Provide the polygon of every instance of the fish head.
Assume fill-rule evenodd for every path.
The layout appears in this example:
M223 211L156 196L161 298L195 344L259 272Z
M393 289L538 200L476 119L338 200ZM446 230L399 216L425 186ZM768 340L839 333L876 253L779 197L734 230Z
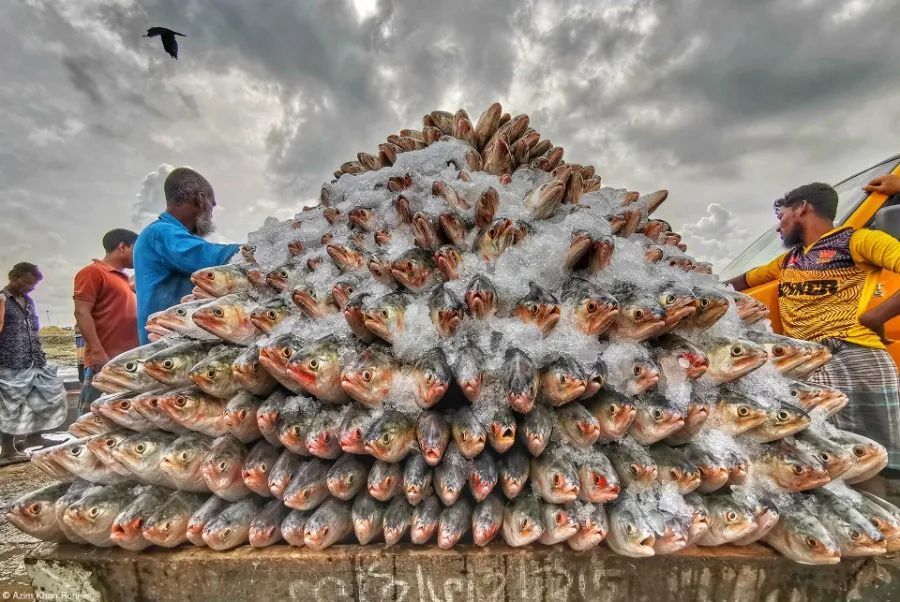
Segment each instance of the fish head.
M381 338L389 342L393 340L394 332L404 330L405 322L406 298L398 294L391 293L376 300L371 307L364 309L363 313L365 328L374 333Z
M227 340L248 330L255 331L255 328L250 321L250 314L252 307L245 301L232 296L221 298L201 307L195 311L192 318L195 324L217 336Z
M835 564L840 562L840 550L837 544L827 530L818 520L811 516L800 513L798 515L786 514L775 528L773 535L781 540L781 544L792 551L794 558L808 564Z
M768 359L768 354L762 346L746 339L723 340L717 342L712 352L708 354L710 361L709 373L719 382L730 382L737 379L762 366Z
M448 444L450 436L450 431L449 427L440 415L431 413L423 413L417 422L416 432L419 445L426 463L431 466L437 465L440 461Z
M399 282L412 291L421 292L429 285L435 275L435 266L432 254L422 249L416 248L403 253L400 257L391 263L391 273Z
M557 207L562 201L565 194L566 186L565 182L555 178L533 189L527 193L523 200L523 204L529 209L533 218L538 219L546 219L553 215Z
M326 251L337 267L343 271L354 271L363 267L364 263L364 257L360 252L348 246L332 242L326 245Z
M338 280L332 287L331 292L332 298L339 308L343 310L351 298L357 293L358 287L358 283L352 280Z
M408 448L414 434L413 426L407 418L398 412L388 411L368 431L365 438L365 448L368 453L378 459L385 461L403 452Z
M452 375L444 353L440 348L436 347L427 351L418 358L413 365L412 375L416 388L416 397L424 407L429 407L443 397L449 386Z
M321 392L332 383L339 382L341 370L341 359L339 345L336 339L330 336L326 336L299 349L290 359L287 366L288 373L308 392L315 395Z
M648 359L636 359L632 362L629 388L635 394L639 394L654 388L658 385L660 378L660 369L654 362Z
M611 532L615 530L615 537L620 547L634 557L647 557L655 554L654 547L656 540L653 530L633 512L616 508L612 513L609 527Z
M653 300L639 300L635 299L620 305L620 310L616 317L620 332L624 337L635 340L643 340L660 332L665 326L666 311Z
M668 327L673 327L696 312L697 308L695 304L696 298L693 292L688 289L676 286L667 286L657 293L657 301L664 308L666 315L666 323Z
M459 267L463 261L463 256L459 248L453 245L443 245L435 251L433 260L438 271L440 272L444 279L448 281L457 279Z
M268 334L274 329L274 327L289 315L289 308L280 300L277 302L271 302L253 309L250 314L250 321L261 331Z
M717 415L721 423L731 432L737 434L754 428L766 421L768 415L766 409L750 398L734 394L728 393L721 396L717 403Z
M476 249L482 259L486 261L495 261L512 245L515 234L515 224L510 218L498 218L493 221L485 228L480 232L476 241Z
M387 229L380 228L376 230L373 235L375 243L379 246L383 247L387 246L391 243L392 237L391 233Z
M357 206L349 210L347 214L348 220L351 224L354 224L367 231L373 229L375 220L375 213L373 209L369 207Z
M600 292L595 292L581 297L575 309L575 320L582 332L592 336L602 333L608 327L619 312L619 302L611 296Z
M203 269L193 272L190 278L191 282L205 292L215 297L219 297L233 293L242 288L241 284L246 284L246 279L237 267L233 265L222 265Z

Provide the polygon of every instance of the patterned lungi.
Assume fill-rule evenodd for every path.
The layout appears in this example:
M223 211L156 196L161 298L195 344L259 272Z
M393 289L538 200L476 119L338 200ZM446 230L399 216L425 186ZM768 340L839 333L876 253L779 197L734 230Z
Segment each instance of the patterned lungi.
M11 435L24 435L52 429L58 427L64 422L67 415L67 406L66 395L62 380L58 377L56 366L46 365L41 367L20 369L0 368L0 432Z
M843 391L849 398L848 404L829 420L837 427L872 439L886 447L888 454L888 466L895 470L900 469L900 390L896 365L886 350L863 347L843 341L831 339L826 343L834 354L830 362L811 375L808 380L813 383L829 386Z

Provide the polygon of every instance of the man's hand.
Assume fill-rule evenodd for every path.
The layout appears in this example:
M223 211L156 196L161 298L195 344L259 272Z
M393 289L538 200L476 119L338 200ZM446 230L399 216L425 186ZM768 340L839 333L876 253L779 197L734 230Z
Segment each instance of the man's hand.
M100 372L101 368L108 363L110 359L107 355L105 351L101 349L93 354L95 360L91 367L95 374Z
M890 196L900 193L900 175L887 174L875 178L862 188L868 192L878 192Z
M879 337L883 344L888 345L892 344L894 341L887 339L885 332L885 322L887 321L879 310L880 306L863 313L859 318L859 323L875 332Z

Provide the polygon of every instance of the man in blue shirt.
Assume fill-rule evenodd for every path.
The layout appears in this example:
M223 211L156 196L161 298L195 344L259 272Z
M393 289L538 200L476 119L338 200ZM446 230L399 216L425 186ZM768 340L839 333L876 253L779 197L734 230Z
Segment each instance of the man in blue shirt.
M176 304L194 288L189 276L197 270L226 263L239 249L239 244L217 244L202 240L214 231L212 212L216 204L213 188L203 176L192 169L182 167L171 171L164 184L166 211L140 233L133 249L137 306L138 332L141 344L150 342L145 327L148 316Z

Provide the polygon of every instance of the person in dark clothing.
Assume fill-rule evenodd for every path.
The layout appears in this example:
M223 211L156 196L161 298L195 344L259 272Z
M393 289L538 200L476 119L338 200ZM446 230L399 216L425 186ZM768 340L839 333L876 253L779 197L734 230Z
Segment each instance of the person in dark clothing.
M43 446L56 444L40 436L42 432L58 427L65 420L67 409L63 384L56 374L56 368L48 365L38 336L39 324L36 309L29 295L43 277L35 264L18 263L9 271L9 282L0 292L0 463L9 463L28 459L15 446L15 437L25 435L24 443L25 447L38 445Z

